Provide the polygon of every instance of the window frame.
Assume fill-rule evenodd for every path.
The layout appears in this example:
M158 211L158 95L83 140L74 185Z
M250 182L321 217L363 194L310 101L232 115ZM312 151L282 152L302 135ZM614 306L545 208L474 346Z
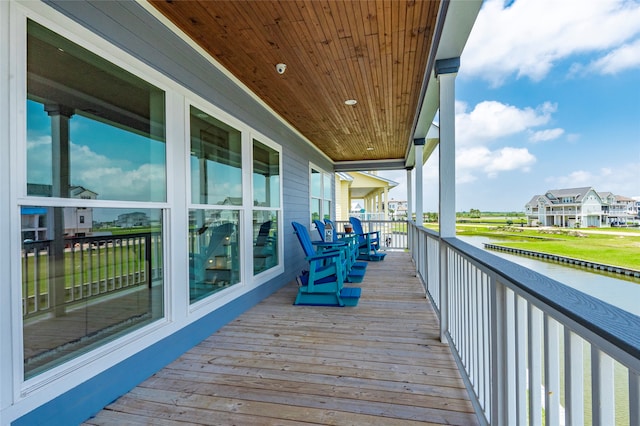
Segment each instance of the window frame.
M168 236L170 231L169 214L172 204L170 198L170 183L166 177L166 196L164 201L136 201L96 200L77 198L41 197L27 194L27 115L26 106L28 97L26 80L27 70L26 52L27 48L27 21L31 20L62 37L99 56L106 61L138 77L162 90L165 95L165 156L169 157L169 143L171 132L169 124L170 92L175 90L175 84L154 69L83 27L44 4L34 3L22 5L11 2L9 31L13 39L10 55L10 66L16 77L9 96L9 103L12 107L10 132L16 146L11 151L11 170L13 177L11 187L11 223L21 224L21 207L37 207L128 208L161 209L164 236ZM65 383L74 382L80 383L96 375L96 362L112 354L124 346L142 349L153 344L152 334L167 325L170 321L168 265L164 265L162 295L164 308L162 317L152 322L61 363L28 379L24 379L24 365L23 318L21 309L13 309L10 323L13 373L12 391L16 401L39 390L44 386L53 386L61 380ZM13 306L22 306L22 288L15 288L22 280L20 252L21 248L21 226L12 226L10 262L14 265L10 273L11 291L9 302ZM165 164L165 177L176 173L168 160ZM168 259L167 243L162 245L162 257ZM112 359L114 364L126 358L119 354Z
M256 131L250 133L250 143L248 147L251 168L249 171L250 178L248 188L249 196L252 206L252 210L251 215L247 215L246 226L247 234L247 241L250 242L250 247L253 247L253 235L247 231L253 228L253 211L278 211L277 236L277 264L270 268L255 275L253 274L254 266L253 256L250 256L251 260L249 273L253 276L253 287L257 287L272 278L284 272L284 240L283 231L284 217L283 156L283 150L282 146L264 135ZM253 152L254 140L278 152L279 156L278 172L279 174L279 207L267 206L253 206L254 194L253 170L254 158Z
M324 221L325 215L332 219L334 208L334 199L333 195L335 182L331 178L333 174L318 166L311 162L309 162L309 213L310 229L316 229L312 213L312 201L315 199L319 200L319 219ZM313 170L320 174L320 197L315 197L313 194L313 185L312 178ZM325 178L328 178L330 187L329 192L330 198L326 198ZM329 211L325 213L325 202L329 201Z
M250 253L251 243L250 223L253 209L251 175L252 139L278 150L280 181L279 231L283 229L284 211L283 147L261 134L244 122L215 106L212 99L205 99L103 37L42 2L11 3L7 7L10 16L8 32L13 40L9 50L7 67L15 77L7 97L0 102L8 107L8 133L15 144L0 149L9 156L11 181L6 184L10 189L8 196L7 221L11 226L7 256L10 266L10 284L0 291L3 298L16 308L22 305L22 278L20 253L22 228L20 206L33 206L105 208L144 208L161 210L163 226L163 296L164 310L162 318L58 365L27 380L23 379L24 344L22 337L23 320L21 309L5 310L2 317L8 320L0 327L6 343L1 368L11 368L11 379L0 384L0 392L29 406L37 406L49 400L52 394L59 394L80 384L176 332L180 328L193 323L234 299L284 272L283 232L278 233L278 266L256 276L248 272L253 262L243 261L241 285L231 286L229 292L208 297L197 305L189 303L188 287L184 285L188 272L188 260L179 254L187 252L186 230L188 226L188 212L191 205L189 169L190 147L188 132L189 105L193 105L241 131L243 202L241 206L216 206L240 211L241 241L244 247L242 255ZM77 199L27 196L26 150L27 146L26 109L27 96L26 81L27 18L39 24L162 90L165 96L165 156L166 199L162 201L132 201ZM206 209L215 206L203 205Z

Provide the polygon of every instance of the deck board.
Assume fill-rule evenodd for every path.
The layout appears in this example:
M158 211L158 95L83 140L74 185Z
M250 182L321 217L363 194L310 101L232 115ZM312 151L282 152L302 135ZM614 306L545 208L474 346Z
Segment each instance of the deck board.
M336 308L292 305L297 289L294 283L289 284L230 323L87 421L86 425L136 424L189 424L285 425L320 424L333 425L354 424L381 425L444 424L475 425L477 421L449 348L440 342L436 315L426 298L408 254L393 251L381 262L370 263L362 288L362 297L357 307Z

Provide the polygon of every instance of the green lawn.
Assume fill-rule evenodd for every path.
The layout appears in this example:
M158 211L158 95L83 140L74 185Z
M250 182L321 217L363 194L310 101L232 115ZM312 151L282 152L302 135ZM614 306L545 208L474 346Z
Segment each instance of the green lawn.
M640 230L626 229L622 232L626 235L611 235L597 233L604 231L618 232L619 228L593 229L553 229L547 232L537 228L503 227L475 226L457 226L457 235L480 236L485 236L496 239L497 244L509 247L553 254L640 270Z
M640 270L640 228L598 228L576 229L554 228L547 232L542 229L522 227L517 223L512 226L495 226L466 223L457 225L457 235L463 236L484 236L494 239L496 244L516 248L564 256L611 265ZM439 224L425 223L425 227L437 231ZM621 233L625 235L609 235L602 232L610 232Z

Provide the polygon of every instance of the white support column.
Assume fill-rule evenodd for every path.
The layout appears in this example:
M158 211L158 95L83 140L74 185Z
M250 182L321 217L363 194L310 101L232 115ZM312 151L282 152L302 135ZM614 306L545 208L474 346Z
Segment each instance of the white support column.
M455 211L455 89L454 84L460 61L459 58L436 60L435 69L439 85L439 101L440 107L439 111L440 127L439 133L440 137L439 148L439 230L441 238L455 237L455 222L456 218ZM449 288L447 254L445 246L441 243L440 258L440 333L442 341L448 331L449 323L448 312ZM419 158L416 149L416 158L422 159L422 151Z
M413 178L411 169L407 169L406 171L407 191L407 219L410 221L412 218L413 208L412 179Z
M439 212L440 236L444 238L454 237L456 233L455 226L456 217L455 204L455 79L459 65L459 57L436 61L436 72L439 85L440 101L439 118L439 132L440 136L439 149Z
M385 186L383 192L383 200L384 216L384 220L389 220L389 194L388 187Z
M423 165L422 161L423 153L424 139L414 140L415 148L415 154L416 162L415 166L416 174L416 204L415 208L416 216L416 226L423 226Z

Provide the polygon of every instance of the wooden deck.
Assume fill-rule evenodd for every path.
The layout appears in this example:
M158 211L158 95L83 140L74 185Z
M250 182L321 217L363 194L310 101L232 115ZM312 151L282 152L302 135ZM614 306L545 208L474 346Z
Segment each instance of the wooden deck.
M86 425L174 425L197 424L220 425L298 425L309 424L346 425L478 424L448 346L440 343L437 319L417 278L409 254L391 252L383 262L370 263L365 280L360 286L363 294L358 307L345 308L292 306L297 289L293 282L248 311L87 421Z

